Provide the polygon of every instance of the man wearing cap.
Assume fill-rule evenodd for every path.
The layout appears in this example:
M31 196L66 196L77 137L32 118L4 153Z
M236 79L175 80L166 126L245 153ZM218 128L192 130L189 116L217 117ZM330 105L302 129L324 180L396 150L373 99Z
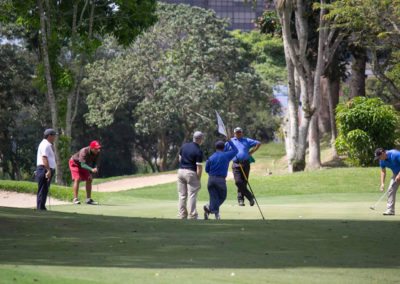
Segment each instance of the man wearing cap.
M91 198L92 186L92 174L98 173L97 162L99 155L101 147L100 143L95 140L91 142L89 146L83 148L73 155L69 161L69 167L71 172L72 180L74 180L73 189L74 198L73 201L74 204L80 204L78 196L79 185L80 181L86 181L86 204L96 205L97 203Z
M395 209L396 193L400 183L400 151L394 149L390 150L386 150L382 148L375 149L375 160L379 160L379 162L381 169L381 184L380 189L382 193L384 191L386 172L386 167L391 169L393 173L387 192L388 199L387 200L387 208L383 215L395 215Z
M250 206L253 206L255 202L252 194L247 188L247 181L249 177L250 169L250 160L252 159L251 155L258 150L261 144L259 141L245 137L243 135L243 129L237 126L234 130L234 136L231 140L238 149L238 154L234 157L232 165L232 169L235 181L237 188L237 195L239 206L245 206L244 197L245 197L249 200ZM227 143L225 145L225 150L229 150L231 146Z
M208 188L210 200L210 204L204 205L204 219L207 220L210 214L215 214L215 219L220 219L219 209L225 200L227 195L226 178L229 166L230 161L238 154L238 150L233 142L229 139L228 143L231 149L232 150L224 151L225 143L222 141L217 141L215 145L216 152L210 156L206 163L205 171L209 174L208 183Z
M198 219L198 213L196 209L197 194L201 187L200 178L201 180L202 171L203 153L200 147L203 141L204 136L202 132L196 131L193 135L193 142L185 143L181 148L179 154L179 160L178 179L177 184L179 200L178 205L178 216L182 219Z
M51 180L55 173L56 164L55 155L53 144L55 140L57 134L54 129L46 129L44 132L44 138L41 142L38 147L37 156L37 166L35 174L36 180L38 182L37 203L37 210L46 210L46 201L50 186Z

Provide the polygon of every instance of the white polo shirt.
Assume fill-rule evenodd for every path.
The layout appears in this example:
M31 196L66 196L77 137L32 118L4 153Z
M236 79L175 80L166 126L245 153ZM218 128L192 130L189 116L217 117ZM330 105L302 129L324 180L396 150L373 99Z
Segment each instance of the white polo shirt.
M55 155L53 150L52 145L47 139L43 139L39 145L37 153L37 166L43 165L43 161L41 157L46 156L48 160L49 166L51 169L55 169L56 167Z

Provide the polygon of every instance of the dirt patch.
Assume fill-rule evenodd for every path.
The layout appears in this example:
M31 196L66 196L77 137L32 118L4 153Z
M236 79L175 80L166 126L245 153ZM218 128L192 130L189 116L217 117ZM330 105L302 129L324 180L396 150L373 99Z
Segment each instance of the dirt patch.
M36 208L36 195L32 194L22 193L12 192L8 191L0 190L0 206L5 207L29 208ZM50 205L55 205L68 204L70 203L51 198L50 203L51 201ZM47 207L49 207L49 201L47 201Z
M164 174L148 176L128 178L107 182L102 183L97 185L93 185L92 191L106 192L110 192L123 191L132 189L168 183L177 181L177 174Z

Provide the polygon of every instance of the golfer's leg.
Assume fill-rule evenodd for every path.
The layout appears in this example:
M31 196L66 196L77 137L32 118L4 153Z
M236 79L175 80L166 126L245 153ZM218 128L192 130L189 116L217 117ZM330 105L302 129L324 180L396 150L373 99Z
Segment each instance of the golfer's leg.
M91 178L87 180L86 183L86 195L87 199L90 199L91 198L92 186L92 180Z
M80 180L79 179L75 179L74 182L73 186L73 190L74 200L75 198L78 199L78 195L79 187Z
M246 188L246 184L242 173L239 165L237 164L233 164L232 168L235 182L236 188L237 186L237 195L238 201L244 201L243 188Z
M387 210L394 213L395 211L395 205L396 193L399 186L394 180L394 178L392 178L387 192L388 197L387 204Z
M47 194L46 192L45 194L47 181L45 175L45 169L43 168L38 168L37 171L37 176L36 176L38 183L37 202L37 209L39 210L44 209L47 196Z
M227 191L226 182L224 179L220 184L218 192L219 200L218 213L220 207L224 202L225 201L227 196Z
M190 171L188 174L188 215L190 219L197 219L198 217L198 213L196 208L197 198L198 191L200 190L201 184L196 172Z
M178 197L178 214L181 219L186 219L188 214L187 209L187 196L188 192L186 178L183 170L178 170L178 179L177 183Z
M210 199L209 209L211 213L213 213L218 212L219 204L218 188L215 186L215 182L214 178L210 177L209 179L208 188Z
M249 191L247 187L250 171L250 165L247 161L247 163L244 163L242 167L243 169L244 174L246 175L245 180L245 185L243 189L242 194L250 201L254 200L253 199L253 196L251 192Z

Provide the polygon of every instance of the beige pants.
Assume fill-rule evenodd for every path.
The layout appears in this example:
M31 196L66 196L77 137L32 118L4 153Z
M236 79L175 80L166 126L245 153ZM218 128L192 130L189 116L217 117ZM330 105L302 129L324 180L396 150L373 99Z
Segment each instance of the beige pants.
M196 208L197 194L201 186L200 181L198 177L196 172L190 170L184 169L178 169L178 181L177 183L179 199L178 209L179 211L178 215L182 219L190 218L191 219L198 219L198 214Z
M395 213L395 209L396 195L399 184L395 182L395 177L392 177L387 192L388 199L387 202L387 211L389 211Z

